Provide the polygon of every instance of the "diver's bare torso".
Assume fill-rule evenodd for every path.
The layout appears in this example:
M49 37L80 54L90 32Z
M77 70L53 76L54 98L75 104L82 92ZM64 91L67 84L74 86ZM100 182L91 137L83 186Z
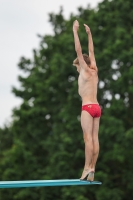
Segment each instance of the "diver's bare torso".
M81 67L79 76L78 81L78 92L82 99L82 105L89 104L98 104L97 97L97 92L98 76L96 70L92 69L87 69L90 71L86 71L82 68Z

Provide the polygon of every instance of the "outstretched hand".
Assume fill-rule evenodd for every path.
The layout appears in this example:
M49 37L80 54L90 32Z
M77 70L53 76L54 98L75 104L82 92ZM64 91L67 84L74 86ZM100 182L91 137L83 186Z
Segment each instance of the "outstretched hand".
M79 27L79 23L76 19L73 24L73 31L78 31Z
M88 35L90 32L90 28L85 24L84 23L85 29Z

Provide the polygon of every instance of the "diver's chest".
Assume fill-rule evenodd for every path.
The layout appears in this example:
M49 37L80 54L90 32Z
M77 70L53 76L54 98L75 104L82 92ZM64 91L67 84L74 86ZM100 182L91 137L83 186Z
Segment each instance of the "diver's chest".
M84 85L85 83L90 81L90 78L86 76L82 76L81 73L78 78L78 85Z
M88 75L80 74L78 78L78 85L83 85L87 83L87 84L96 82L97 84L98 80L98 77L94 75Z

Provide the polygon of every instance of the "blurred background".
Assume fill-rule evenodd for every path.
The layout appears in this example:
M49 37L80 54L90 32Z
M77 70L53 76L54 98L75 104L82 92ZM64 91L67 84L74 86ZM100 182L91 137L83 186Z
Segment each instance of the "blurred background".
M98 96L98 101L102 108L102 114L99 133L100 148L100 152L96 168L95 179L104 183L100 186L96 185L92 186L78 186L43 188L0 189L0 199L5 200L34 200L60 199L65 200L122 200L133 199L133 177L132 173L133 163L132 159L133 155L133 114L132 110L133 104L133 43L132 39L133 33L133 1L129 0L125 1L124 0L82 1L78 0L74 3L67 2L63 0L56 2L52 0L47 1L37 0L32 1L0 0L0 50L1 54L0 93L1 97L0 112L0 180L34 180L65 179L76 179L80 177L84 166L84 148L83 137L80 123L81 101L77 91L78 87L77 83L78 73L72 65L73 60L76 56L74 45L72 27L74 19L78 19L80 25L79 34L83 51L87 54L87 36L82 23L88 24L91 29L94 43L96 59L99 73Z
M32 53L32 49L38 47L39 40L36 34L43 34L41 35L49 34L53 34L52 26L48 21L49 19L48 14L52 12L56 13L59 12L60 7L62 6L64 11L64 18L69 19L70 13L77 13L77 8L81 6L85 8L89 4L94 8L100 0L90 0L92 1L85 0L83 1L79 0L70 4L68 1L63 0L59 0L56 2L53 0L48 1L44 0L29 0L25 3L24 1L10 0L0 0L0 35L1 33L0 42L0 55L1 53L0 61L1 65L0 82L0 96L1 102L0 111L0 126L11 122L11 112L13 108L21 104L21 99L16 97L11 93L11 89L13 85L18 86L19 84L17 78L21 71L16 67L20 57L23 56L31 57Z

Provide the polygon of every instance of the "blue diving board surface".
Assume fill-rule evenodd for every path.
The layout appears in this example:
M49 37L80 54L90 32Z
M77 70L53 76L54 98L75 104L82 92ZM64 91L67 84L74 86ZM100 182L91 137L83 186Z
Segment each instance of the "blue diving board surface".
M82 181L79 179L65 179L63 180L32 180L16 181L0 181L0 188L16 188L33 187L38 187L55 186L69 186L76 185L74 186L79 185L94 185L96 184L101 185L102 183L98 181L92 181L94 182L86 181Z

